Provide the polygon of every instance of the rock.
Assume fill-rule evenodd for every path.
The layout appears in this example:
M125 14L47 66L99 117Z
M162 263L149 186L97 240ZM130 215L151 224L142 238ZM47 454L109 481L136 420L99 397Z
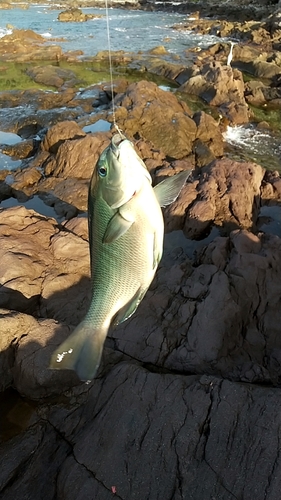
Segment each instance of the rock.
M200 180L192 184L188 183L182 191L175 203L165 209L165 216L168 230L182 229L188 238L202 238L210 228L213 223L227 231L236 227L250 228L256 224L260 202L260 192L264 171L259 165L248 163L240 163L225 158L216 161L201 170Z
M159 148L168 156L172 158L179 159L191 153L192 149L192 143L196 135L196 125L188 113L189 109L184 102L179 102L175 96L169 92L159 89L157 85L151 82L138 82L129 86L125 94L118 95L115 100L117 108L116 111L116 118L119 125L123 131L131 137L141 137L152 142L155 147Z
M58 21L65 22L84 22L91 19L104 17L103 16L94 14L84 14L80 9L76 8L72 8L59 13L58 17Z
M160 55L167 54L167 51L163 45L159 46L153 48L149 50L149 53L155 55Z
M157 287L150 291L140 306L137 314L113 332L115 343L121 351L143 362L176 371L194 373L213 373L219 371L223 376L237 380L278 382L280 370L276 368L276 354L280 348L274 339L276 334L274 325L278 324L276 303L279 299L280 259L277 255L280 250L280 238L273 236L257 237L245 231L238 230L231 233L230 239L225 239L218 252L216 240L208 246L200 265L191 271L183 252L179 262L171 265L171 256L166 255L158 273ZM268 287L272 287L269 310L265 313ZM258 322L248 313L257 308ZM150 331L149 339L143 337L142 331ZM265 352L271 353L267 361L263 362ZM135 346L132 341L131 332L137 340ZM164 343L159 333L164 330ZM277 257L273 272L270 268ZM276 345L277 351L272 351L272 344ZM249 352L251 352L251 362L249 362ZM260 292L265 299L260 299Z
M9 2L1 2L0 5L0 9L7 10L13 8L12 4Z
M238 124L248 122L248 112L247 105L244 98L244 85L242 75L238 70L233 69L229 66L223 66L217 62L210 64L205 64L199 72L199 70L185 83L179 89L179 91L199 96L209 104L213 106L220 106L223 112L233 123ZM239 111L235 111L237 106ZM241 114L241 107L243 111Z
M223 155L223 137L218 125L219 125L217 121L210 115L202 111L198 111L193 115L193 119L197 126L197 130L196 139L201 141L207 145L211 152L214 156L218 157Z
M77 85L78 83L77 77L73 71L50 65L45 66L39 66L33 67L27 70L27 74L37 83L41 83L47 86L53 86L59 88L65 85L73 87Z
M190 259L190 243L180 230L166 235L164 255L153 284L135 314L126 322L110 332L97 378L90 384L81 384L74 373L48 369L51 352L86 314L90 295L89 262L86 218L77 218L59 225L53 220L21 207L1 210L0 241L1 254L0 303L15 310L1 310L2 327L0 364L1 388L14 387L14 392L33 402L27 419L3 404L0 423L4 438L0 446L0 455L5 458L0 473L0 492L8 500L20 497L51 500L55 498L108 500L115 494L127 500L184 498L201 499L246 495L250 498L258 481L257 499L262 500L271 488L272 499L278 498L280 478L277 471L268 484L268 480L279 453L277 436L280 423L280 402L279 387L281 376L281 344L278 333L281 316L281 239L277 236L249 232L254 227L264 171L257 165L221 159L202 169L200 177L184 187L174 210L181 208L182 224L189 224L190 208L198 202L197 213L203 218L209 206L214 212L213 221L219 226L234 220L237 229L203 244L195 259ZM208 138L208 119L203 114L195 116L202 139ZM276 184L276 194L280 195L280 175L272 173L264 178L268 186ZM143 156L151 154L148 143L137 141ZM87 137L72 140L68 138L57 150L68 142L85 141ZM184 159L173 164L181 169L187 164ZM9 436L5 435L4 421L9 423ZM257 449L257 460L253 461L252 448ZM37 298L32 303L27 299L35 293ZM5 293L12 294L5 303ZM205 210L200 211L200 200Z
M13 379L12 370L15 358L15 351L17 343L24 333L28 331L33 326L36 324L36 320L31 316L16 312L12 312L7 310L2 309L0 310L1 324L1 330L2 332L0 342L0 391L3 391L12 385Z
M47 263L51 264L51 258L47 251L43 258L43 248L49 245L49 239L54 230L55 220L42 220L35 212L30 216L30 212L22 207L16 207L8 210L1 210L1 231L0 235L1 241L1 263L2 261L1 274L0 307L8 307L12 303L15 310L26 312L35 312L38 305L43 281L43 268ZM39 227L42 232L39 239L38 235ZM19 244L19 234L21 234L20 245Z
M76 374L67 372L61 373L57 371L49 369L49 364L52 353L57 344L61 342L65 336L69 335L71 330L68 326L60 324L53 320L43 320L33 325L28 329L25 330L25 336L20 339L16 351L13 369L13 383L19 393L33 400L60 394L68 384L75 386L81 384Z
M196 167L200 168L207 165L213 161L214 161L216 157L214 156L208 146L199 139L196 139L194 143L193 148L195 155L195 159Z
M24 141L11 145L0 145L0 149L3 153L13 157L17 159L24 159L30 157L34 155L36 150L36 145L32 139Z
M1 453L7 457L1 469L1 486L7 500L20 496L28 498L51 500L55 496L71 500L96 498L108 500L115 494L122 498L140 500L144 498L167 500L173 496L197 500L208 499L207 495L227 499L234 495L247 495L250 499L254 487L258 484L257 500L261 500L268 488L268 478L278 454L276 435L278 431L280 408L279 390L275 389L236 383L211 376L182 376L175 374L154 373L128 362L113 369L104 380L98 380L89 388L87 397L67 407L60 404L49 411L23 434L1 445ZM278 497L279 469L270 482L271 498ZM261 444L257 460L253 462L252 455L253 446L260 437ZM254 424L258 417L262 430L257 430ZM110 462L113 468L109 474L107 464ZM116 418L112 423L112 413ZM179 473L182 481L179 486Z
M2 201L6 199L11 197L12 195L12 190L10 186L4 181L0 180L0 201Z
M66 140L70 139L72 140L84 137L86 136L86 133L82 131L80 127L78 126L76 122L72 121L62 121L49 128L41 144L42 149L51 153L56 154L58 150L60 145Z
M89 262L88 245L86 241L65 230L60 232L60 238L55 237L58 231L55 219L48 219L32 211L28 211L23 206L1 210L1 257L3 265L1 275L0 306L7 308L12 303L14 309L22 312L36 314L40 308L45 311L45 316L50 318L48 311L53 309L48 297L54 297L55 292L64 288L85 286L85 278L89 273ZM60 306L56 314L50 317L55 319L65 318L64 310L71 301L71 293L60 302L58 297L54 298L56 304ZM75 307L71 324L75 324L75 318L80 315ZM43 266L50 266L51 277L43 271ZM67 257L65 253L71 249L72 257ZM81 273L84 277L80 286ZM83 218L79 223L84 224ZM73 299L77 296L75 291ZM76 276L80 269L80 275ZM82 302L86 300L84 296Z
M89 179L91 175L100 153L105 146L108 144L108 140L104 140L106 136L102 134L93 136L89 134L79 139L72 138L62 142L59 146L57 153L52 163L48 163L46 171L47 176L51 173L56 177L60 176L64 178L73 177L83 179Z
M46 45L46 39L40 35L30 30L14 30L12 34L3 36L0 40L0 48L1 60L6 61L28 62L31 60L53 60L57 61L61 58L63 53L61 47L54 45Z
M70 445L66 443L60 443L59 449L57 448L59 441L57 433L49 423L43 420L37 419L38 423L32 426L22 435L18 435L7 443L2 444L0 450L1 456L5 455L7 458L2 469L0 484L1 491L5 491L4 495L8 498L22 496L22 497L38 499L43 496L48 500L52 498L55 493L55 483L54 479L58 468L65 459L69 452ZM18 470L22 470L19 482L16 477ZM23 476L29 485L23 485ZM50 482L50 478L52 478L50 485L46 488L46 482ZM29 461L27 471L24 467ZM32 477L35 473L35 479Z

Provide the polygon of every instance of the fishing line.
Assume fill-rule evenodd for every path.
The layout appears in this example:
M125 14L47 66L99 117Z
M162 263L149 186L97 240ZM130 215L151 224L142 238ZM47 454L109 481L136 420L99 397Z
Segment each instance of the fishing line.
M123 135L116 122L115 106L114 101L113 77L112 62L111 48L110 37L109 16L108 7L108 0L105 0L106 19L107 31L108 54L109 66L110 76L111 96L112 104L112 108L113 122L114 126L121 137L123 137Z

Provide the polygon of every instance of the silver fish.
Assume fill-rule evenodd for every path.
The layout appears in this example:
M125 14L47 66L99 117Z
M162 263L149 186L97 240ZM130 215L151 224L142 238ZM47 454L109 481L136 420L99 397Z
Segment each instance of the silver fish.
M145 165L136 152L131 142L123 136L115 134L110 144L101 154L90 183L88 203L89 217L89 233L92 285L92 298L89 310L84 319L67 339L56 349L51 358L50 367L54 369L68 369L75 370L81 380L88 381L94 378L100 363L104 342L110 326L122 323L134 313L150 285L162 256L164 228L161 206L166 206L176 199L190 172L185 171L166 179L153 188L150 174Z

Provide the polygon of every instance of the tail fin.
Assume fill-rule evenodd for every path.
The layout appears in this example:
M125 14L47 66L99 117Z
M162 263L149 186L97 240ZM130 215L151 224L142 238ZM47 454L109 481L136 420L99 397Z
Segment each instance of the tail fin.
M51 369L65 369L74 370L82 381L88 381L93 379L98 369L100 362L105 338L107 333L107 329L103 329L98 331L93 330L89 324L84 321L82 321L71 334L54 352L51 357L50 366Z

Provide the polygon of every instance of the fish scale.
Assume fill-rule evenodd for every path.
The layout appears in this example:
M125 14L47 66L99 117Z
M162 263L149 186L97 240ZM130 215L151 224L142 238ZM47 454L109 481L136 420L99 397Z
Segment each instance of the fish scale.
M105 231L109 222L117 211L112 209L100 198L95 201L95 216L92 222L91 237L92 253L99 257L92 259L92 283L93 299L87 317L96 324L103 324L108 318L112 318L137 292L141 288L145 290L153 277L154 273L153 266L153 241L155 229L148 217L148 211L143 211L142 206L149 201L145 190L136 202L132 201L133 208L137 213L136 220L128 232L115 242L108 244L102 242ZM150 213L154 213L154 223L156 227L163 226L161 209L154 196L150 205ZM148 191L151 192L151 186L147 185Z

